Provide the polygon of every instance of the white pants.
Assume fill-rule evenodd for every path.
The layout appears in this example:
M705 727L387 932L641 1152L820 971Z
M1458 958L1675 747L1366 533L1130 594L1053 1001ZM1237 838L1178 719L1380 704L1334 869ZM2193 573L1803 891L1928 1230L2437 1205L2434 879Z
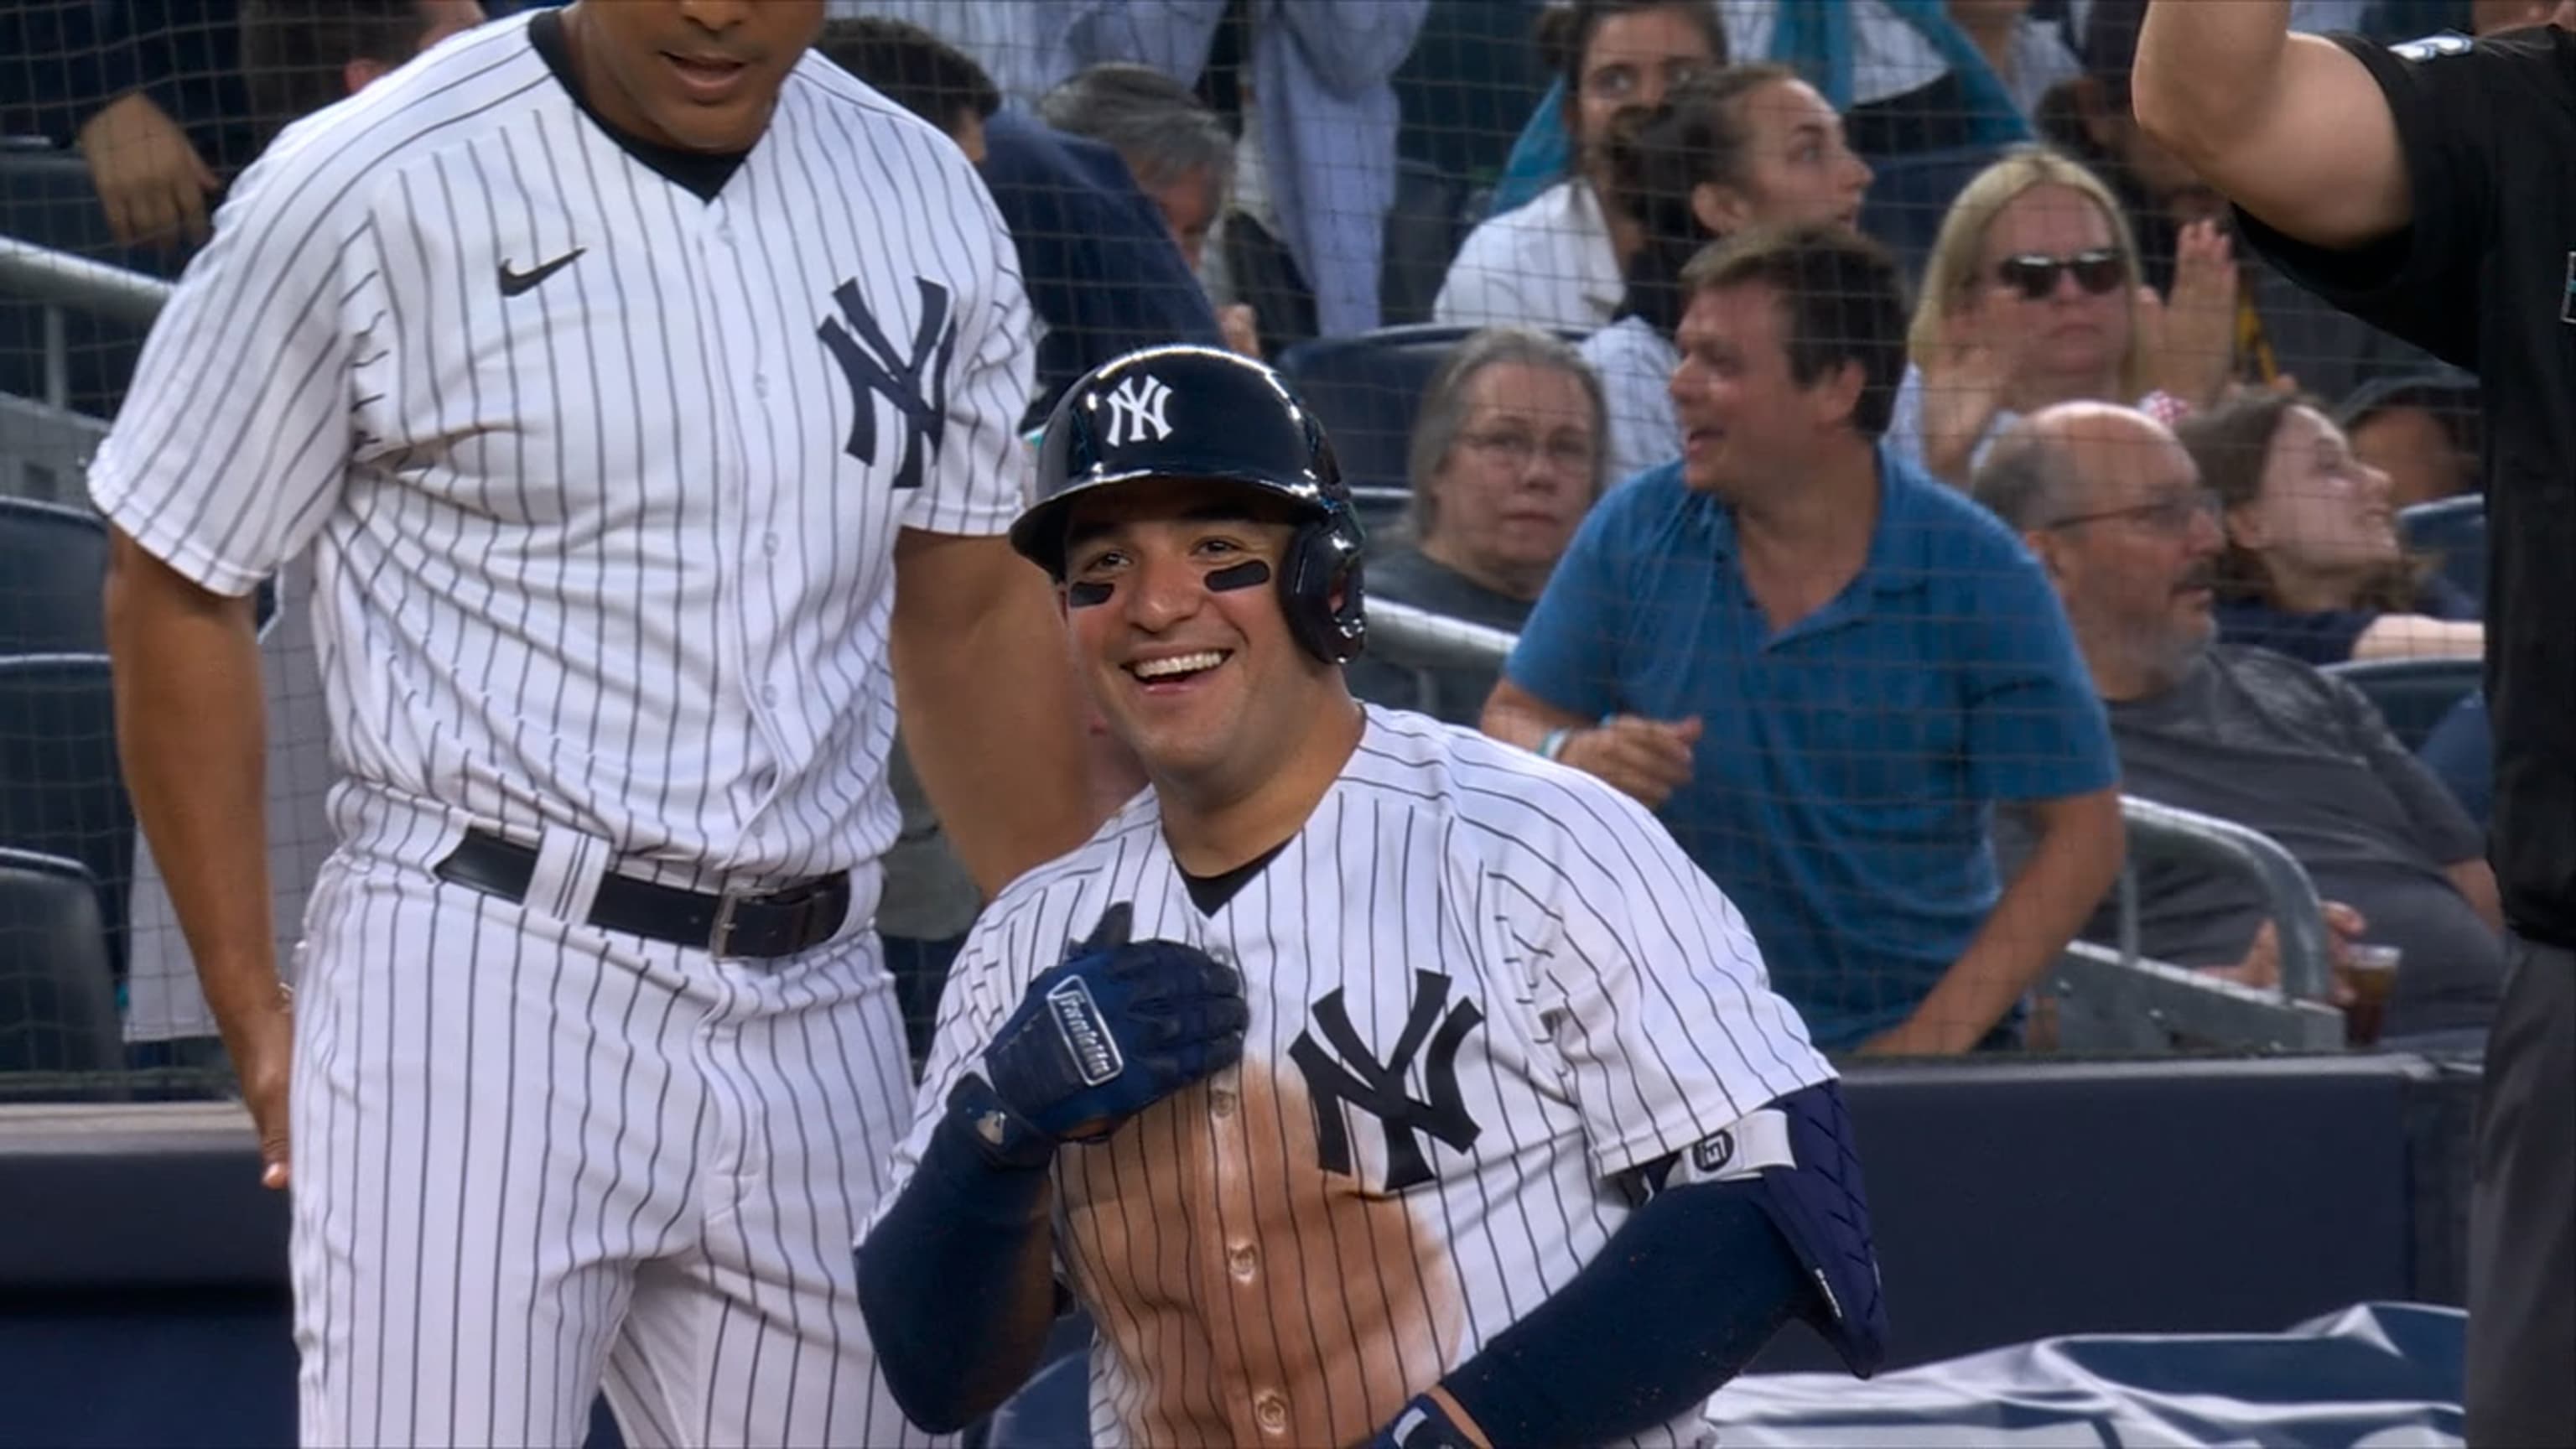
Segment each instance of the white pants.
M436 879L428 870L458 839L459 823L373 797L355 804L356 830L320 871L303 946L291 1102L294 1292L303 1444L576 1445L585 1440L593 1394L603 1386L630 1445L878 1445L932 1442L900 1416L877 1375L856 1299L853 1245L908 1116L909 1072L894 989L863 917L815 951L775 962L735 961L565 923L535 904L590 899L577 870L603 853L549 839L527 907Z

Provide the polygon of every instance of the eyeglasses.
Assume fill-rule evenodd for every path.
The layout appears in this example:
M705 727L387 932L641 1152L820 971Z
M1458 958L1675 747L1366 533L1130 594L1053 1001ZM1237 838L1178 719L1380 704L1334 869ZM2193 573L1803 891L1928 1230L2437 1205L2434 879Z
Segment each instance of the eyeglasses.
M1516 468L1525 468L1542 450L1541 445L1524 432L1499 431L1467 434L1462 439L1469 447ZM1550 464L1566 472L1587 475L1596 467L1597 452L1590 443L1569 438L1557 438L1546 444L1543 451Z
M2053 531L2091 523L2117 520L2133 521L2161 532L2178 535L2187 532L2200 517L2217 517L2222 509L2221 499L2214 490L2200 489L2173 494L2149 503L2070 516L2052 521L2046 526Z
M2017 290L2026 300L2042 301L2054 293L2060 275L2071 273L2082 290L2090 295L2102 295L2121 287L2127 280L2129 269L2124 255L2116 249L2092 249L2065 258L2030 253L2010 257L1997 264L1996 279L2005 287Z

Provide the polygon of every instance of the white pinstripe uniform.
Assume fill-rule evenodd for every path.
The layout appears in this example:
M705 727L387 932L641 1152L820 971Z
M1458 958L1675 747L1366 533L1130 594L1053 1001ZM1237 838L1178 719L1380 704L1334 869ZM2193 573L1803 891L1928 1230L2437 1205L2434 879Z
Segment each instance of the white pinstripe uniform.
M1427 1387L1572 1279L1630 1212L1612 1177L1740 1125L1771 1100L1834 1076L1792 1007L1775 995L1743 919L1642 808L1592 778L1419 715L1371 707L1359 747L1299 834L1220 906L1202 911L1165 845L1150 790L1075 853L1020 879L987 909L955 965L912 1132L896 1155L895 1191L916 1167L948 1094L1040 973L1119 901L1134 905L1134 937L1181 940L1240 967L1251 1013L1241 1065L1152 1106L1099 1145L1065 1147L1056 1160L1055 1252L1099 1330L1091 1366L1091 1429L1096 1445L1312 1445L1360 1443ZM1695 1413L1639 1437L1641 1445L1708 1444L1712 1434ZM1746 1159L1786 1150L1767 1122L1746 1137Z
M335 735L337 848L315 888L302 949L291 1114L301 1425L307 1443L579 1443L601 1378L631 1442L892 1444L914 1437L873 1375L849 1251L900 1128L908 1074L894 995L869 924L898 814L882 775L894 723L887 646L897 531L999 534L1023 503L1028 313L1002 223L954 145L815 56L789 76L768 133L709 198L677 183L584 114L520 18L477 30L291 131L245 176L144 352L130 402L91 475L100 508L147 549L211 590L237 595L312 542L316 631ZM582 925L608 868L672 885L757 891L846 869L853 900L837 937L789 958L747 962ZM471 826L536 849L523 905L429 874Z

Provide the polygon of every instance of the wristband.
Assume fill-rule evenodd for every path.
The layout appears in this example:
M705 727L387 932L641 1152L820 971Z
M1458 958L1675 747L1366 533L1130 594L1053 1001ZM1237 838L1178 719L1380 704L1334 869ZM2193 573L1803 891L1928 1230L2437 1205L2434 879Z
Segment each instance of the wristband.
M1551 730L1544 736L1534 752L1541 758L1552 761L1558 761L1565 745L1574 731L1569 727L1560 727Z

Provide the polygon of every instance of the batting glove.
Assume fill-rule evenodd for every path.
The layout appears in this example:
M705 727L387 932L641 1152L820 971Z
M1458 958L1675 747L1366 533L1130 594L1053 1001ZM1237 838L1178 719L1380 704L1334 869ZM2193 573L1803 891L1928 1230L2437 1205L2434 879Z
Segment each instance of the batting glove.
M1136 1112L1240 1060L1248 1014L1239 974L1195 948L1170 941L1129 942L1133 908L1123 903L1110 908L1091 937L1073 948L1066 961L1036 977L1016 1012L1004 1022L983 1057L984 1076L998 1105L1019 1122L994 1125L1000 1131L1024 1126L1050 1143L1099 1141Z

